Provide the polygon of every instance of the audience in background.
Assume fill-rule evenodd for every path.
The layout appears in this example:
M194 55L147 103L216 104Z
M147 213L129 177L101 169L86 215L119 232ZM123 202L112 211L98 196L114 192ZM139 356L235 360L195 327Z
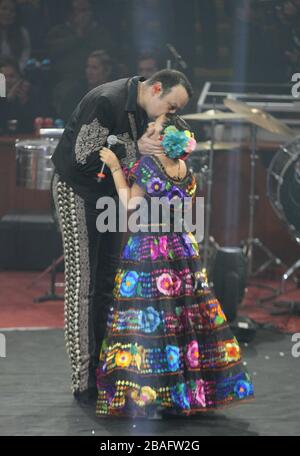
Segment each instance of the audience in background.
M189 0L188 4L179 0L92 0L0 0L0 53L1 67L7 78L9 96L5 102L1 101L0 116L3 116L3 102L5 107L5 124L10 119L18 119L19 131L33 131L33 119L37 116L48 117L52 115L67 120L80 99L90 90L104 82L135 73L148 78L159 69L166 67L168 59L175 68L176 61L166 45L172 44L188 65L184 72L194 81L195 67L216 69L220 66L219 51L225 41L228 50L225 65L233 69L233 79L239 81L262 83L288 82L292 73L300 71L300 0L279 0L272 2L253 0L224 0L222 9L216 0ZM220 10L226 13L223 20L228 22L227 34L220 36Z
M138 57L137 64L137 74L144 77L146 79L150 78L153 74L163 68L160 63L158 57L153 53L149 52L147 53L145 52Z
M129 56L131 67L134 68L136 61L136 56L148 51L150 49L157 53L166 53L166 43L171 42L171 36L170 32L172 28L173 12L173 4L172 0L164 0L163 2L160 0L131 0L128 10L129 34L128 38L131 44L131 54Z
M68 119L80 100L86 93L99 85L114 79L113 68L113 62L109 55L104 50L97 50L90 54L87 60L85 71L85 77L79 79L75 79L73 83L71 84L65 81L61 82L54 90L54 105L58 116L67 122Z
M288 62L290 75L294 73L299 71L300 65L300 0L295 0L291 1L283 1L281 8L278 8L278 16L282 26L282 32L283 40L285 48L285 54Z
M112 40L108 31L104 25L95 21L91 3L89 0L72 0L71 9L67 22L63 24L55 26L49 31L46 42L54 71L56 75L57 81L68 80L74 80L74 78L79 78L83 76L83 71L87 57L93 51L100 48L105 50L111 54L113 50Z
M23 69L31 53L31 47L30 38L27 30L21 26L19 18L16 11L16 0L0 0L0 57L8 57L13 58L18 61L20 68Z
M45 22L44 13L43 8L44 0L16 0L18 16L19 16L22 22L22 26L25 27L28 32L30 37L31 47L31 53L43 52L44 48Z
M17 122L17 132L30 133L34 131L34 121L36 117L48 117L51 113L50 109L45 100L42 92L23 77L17 62L9 58L0 60L0 72L5 75L6 83L6 98L3 99L2 125L3 131L9 131L9 121L16 120Z

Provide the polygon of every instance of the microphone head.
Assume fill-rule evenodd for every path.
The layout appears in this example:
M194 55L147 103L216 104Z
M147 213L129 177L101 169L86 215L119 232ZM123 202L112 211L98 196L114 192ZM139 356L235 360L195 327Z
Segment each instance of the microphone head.
M114 135L109 135L107 138L107 143L109 147L117 144L118 142L118 138Z

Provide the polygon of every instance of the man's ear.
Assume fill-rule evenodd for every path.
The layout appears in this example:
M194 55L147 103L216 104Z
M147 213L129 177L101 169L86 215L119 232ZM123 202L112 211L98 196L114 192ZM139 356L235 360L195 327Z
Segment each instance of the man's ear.
M161 82L155 82L151 87L151 94L154 95L161 95L162 93L162 86Z

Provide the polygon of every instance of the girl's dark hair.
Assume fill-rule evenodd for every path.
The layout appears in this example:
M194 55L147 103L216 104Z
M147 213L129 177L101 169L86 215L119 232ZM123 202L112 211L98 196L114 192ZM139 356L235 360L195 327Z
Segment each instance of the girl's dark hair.
M169 126L172 125L176 127L177 129L182 131L187 130L191 130L191 129L187 122L178 115L176 114L168 114L170 113L166 114L166 120L163 125L163 130Z

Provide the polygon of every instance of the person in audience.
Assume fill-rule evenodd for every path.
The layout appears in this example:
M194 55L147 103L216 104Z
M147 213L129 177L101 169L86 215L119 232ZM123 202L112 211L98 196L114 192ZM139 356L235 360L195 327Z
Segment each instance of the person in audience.
M161 69L161 66L159 61L157 57L153 53L147 52L149 53L144 53L139 55L137 62L137 74L144 77L145 79L149 79L152 75Z
M31 44L28 32L25 28L20 25L20 20L16 11L16 0L0 0L0 58L10 57L18 61L20 68L23 69L31 53Z
M67 22L63 24L53 27L49 32L46 38L46 45L50 59L52 60L52 67L56 74L57 81L68 80L74 80L75 73L77 78L83 76L83 71L88 55L93 51L100 48L105 50L110 53L113 47L110 34L104 25L100 24L95 21L90 0L72 0L72 7Z
M34 131L34 121L36 117L47 117L51 115L51 111L46 102L41 91L24 78L19 67L18 62L6 57L6 59L0 60L0 73L4 74L6 81L6 98L4 98L2 113L3 117L3 131L10 132L9 121L16 120L17 124L16 131L22 133L30 133Z
M75 81L72 85L68 81L64 81L58 85L54 90L54 104L58 117L59 117L66 121L70 116L80 100L84 95L94 88L102 84L111 80L113 75L113 62L110 56L103 50L98 50L91 53L88 58L85 69L85 76Z

